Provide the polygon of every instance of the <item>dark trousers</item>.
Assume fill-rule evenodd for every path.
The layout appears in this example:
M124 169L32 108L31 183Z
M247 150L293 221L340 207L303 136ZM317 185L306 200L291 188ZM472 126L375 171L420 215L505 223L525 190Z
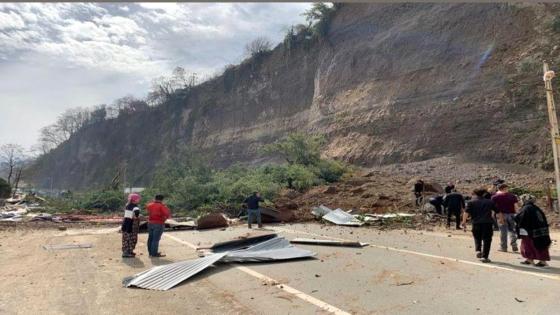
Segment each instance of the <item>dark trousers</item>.
M147 243L148 251L150 256L155 256L158 254L159 248L159 243L165 227L163 224L157 224L149 223L148 226L148 239Z
M455 217L456 228L460 228L461 214L461 209L454 209L448 208L447 211L447 226L450 226L451 224L451 216L454 215Z
M414 194L416 199L415 202L416 206L420 206L421 205L423 200L422 193L420 192L415 192Z
M478 252L482 252L482 258L488 258L490 250L492 240L493 232L493 223L481 223L479 224L473 224L472 231L475 242L475 250Z

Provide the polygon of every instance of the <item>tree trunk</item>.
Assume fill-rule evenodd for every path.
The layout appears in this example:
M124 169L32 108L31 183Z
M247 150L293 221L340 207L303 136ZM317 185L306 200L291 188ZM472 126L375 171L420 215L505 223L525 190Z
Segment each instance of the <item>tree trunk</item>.
M12 194L12 198L16 198L15 197L18 187L21 176L22 170L22 168L19 168L16 173L16 178L14 184L14 186Z

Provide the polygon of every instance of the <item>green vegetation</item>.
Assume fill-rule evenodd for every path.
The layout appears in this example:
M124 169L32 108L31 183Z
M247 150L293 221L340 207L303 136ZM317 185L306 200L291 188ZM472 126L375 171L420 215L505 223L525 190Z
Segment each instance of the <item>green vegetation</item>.
M264 154L283 157L287 162L286 164L275 164L253 167L236 165L224 170L215 170L207 165L203 157L187 149L168 161L158 169L151 187L146 190L145 195L152 195L159 193L166 195L166 201L172 208L185 210L216 209L224 209L238 208L245 198L253 192L258 190L266 200L272 200L282 188L287 188L304 191L314 186L329 182L338 181L347 169L342 163L335 161L320 158L320 150L324 140L319 137L307 137L302 134L293 134L264 148Z
M533 195L538 198L540 198L544 196L544 192L541 190L532 190L525 187L515 187L515 186L509 188L509 192L510 192L516 195L520 196L524 194L529 194Z
M555 17L553 21L552 20L552 24L551 26L553 30L553 31L558 32L560 32L560 17Z
M10 196L11 191L11 187L8 183L7 181L2 178L0 178L0 198L9 198Z
M307 24L299 24L290 28L284 38L283 44L284 44L285 51L290 51L300 45L307 49L310 45L311 42L327 37L331 22L335 12L343 5L340 3L336 3L331 5L321 2L317 3L314 3L312 7L301 15L306 17Z
M190 212L207 212L213 210L225 211L238 209L245 198L256 190L269 202L284 188L304 191L314 186L339 180L348 169L345 165L337 161L320 158L320 151L325 142L324 137L310 136L300 133L296 133L267 146L263 150L263 154L273 157L282 157L287 163L281 164L272 164L255 167L236 165L223 170L212 169L207 163L208 158L187 148L181 150L157 169L151 186L142 193L144 203L158 193L165 195L165 201L175 213ZM120 211L125 203L125 197L120 188L115 190L108 189L76 194L49 200L48 205L51 211L66 212L76 209L98 212Z
M68 194L62 197L54 198L48 198L46 208L47 212L65 213L77 210L94 213L107 213L122 210L126 202L126 197L120 188L115 190L109 189L91 191L86 193Z

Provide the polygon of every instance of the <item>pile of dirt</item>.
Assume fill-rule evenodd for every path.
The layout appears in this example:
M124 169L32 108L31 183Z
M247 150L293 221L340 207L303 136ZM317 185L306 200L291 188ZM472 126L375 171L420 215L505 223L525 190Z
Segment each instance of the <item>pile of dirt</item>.
M416 207L414 202L413 185L416 179L422 179L436 186L444 186L450 182L456 185L457 191L468 197L474 188L481 187L490 187L496 178L501 178L512 187L534 192L541 197L538 202L542 209L546 208L546 201L544 191L544 183L552 180L552 174L541 170L524 167L518 165L470 163L456 158L442 157L421 162L391 165L361 170L351 177L336 183L315 187L304 193L286 189L275 201L276 209L293 211L297 222L315 219L310 210L322 204L332 209L340 208L346 211L351 210L353 214L406 212L416 212L423 215L415 224L423 226L441 225L444 220L434 215L426 216L426 211L422 211ZM550 213L550 217L557 223L556 214ZM429 192L428 197L433 194Z

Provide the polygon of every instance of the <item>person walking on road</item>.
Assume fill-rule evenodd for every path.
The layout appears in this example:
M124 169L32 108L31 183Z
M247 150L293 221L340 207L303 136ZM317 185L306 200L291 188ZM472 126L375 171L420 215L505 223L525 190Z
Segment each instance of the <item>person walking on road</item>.
M123 222L121 227L122 237L122 258L130 258L135 257L136 253L134 251L138 238L139 225L140 217L140 210L139 205L141 198L140 194L133 193L128 196L128 202L125 208Z
M251 229L252 227L253 218L255 217L259 228L262 228L262 226L261 211L259 206L259 202L264 202L264 201L261 197L259 192L254 192L253 194L245 199L244 202L247 206L248 216L248 228Z
M454 215L455 217L456 228L457 230L461 229L460 225L461 219L461 214L465 207L465 200L462 194L459 193L453 190L444 197L443 204L447 212L447 227L450 228L451 224L451 216Z
M463 226L466 227L466 223L469 216L472 220L472 233L474 238L475 244L476 257L480 259L484 263L492 262L489 257L493 233L493 226L492 213L497 211L495 204L490 200L483 197L486 190L482 188L473 190L473 199L467 203L466 209L463 215Z
M539 207L535 205L536 197L529 194L525 194L520 197L523 206L515 218L517 225L517 232L521 239L521 254L526 260L520 263L525 265L533 264L540 267L544 267L548 265L545 261L550 261L549 247L552 243L549 234L549 226L545 214ZM540 260L535 264L533 260Z
M497 193L490 198L495 204L498 211L497 217L500 230L500 251L507 252L508 233L510 236L510 242L513 253L518 251L517 240L517 236L515 232L515 223L514 218L516 211L515 206L519 199L513 194L508 191L508 184L499 184Z
M165 255L159 252L159 243L164 230L165 225L165 221L170 217L170 212L166 205L163 203L164 195L156 195L155 200L147 205L148 217L148 238L147 245L150 258L151 257L165 257Z

